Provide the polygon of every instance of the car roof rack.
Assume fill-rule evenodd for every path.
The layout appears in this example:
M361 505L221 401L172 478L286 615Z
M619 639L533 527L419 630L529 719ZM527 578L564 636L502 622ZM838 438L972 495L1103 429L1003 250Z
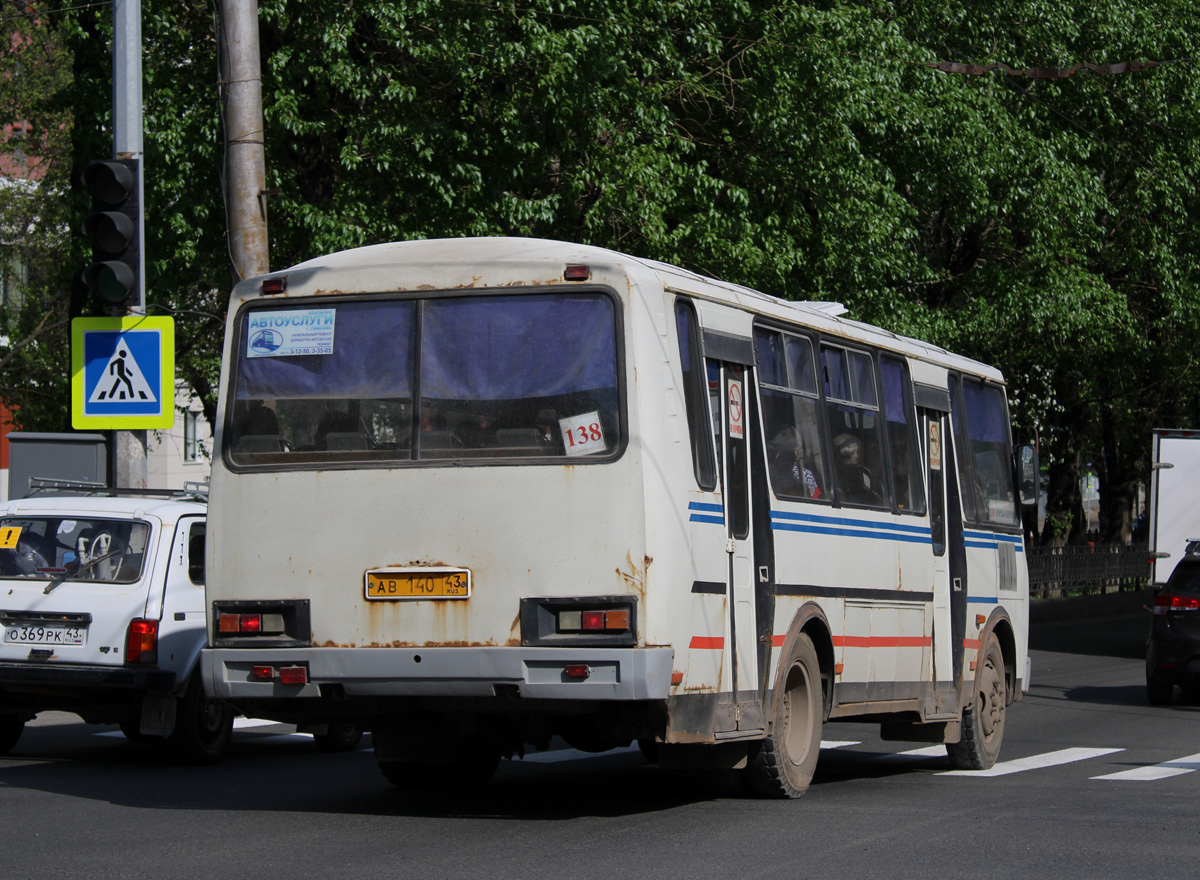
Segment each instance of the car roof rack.
M182 489L167 489L124 487L111 487L101 483L85 481L29 477L29 485L35 492L52 491L64 491L95 496L146 496L173 499L189 499L208 502L208 482L186 481Z

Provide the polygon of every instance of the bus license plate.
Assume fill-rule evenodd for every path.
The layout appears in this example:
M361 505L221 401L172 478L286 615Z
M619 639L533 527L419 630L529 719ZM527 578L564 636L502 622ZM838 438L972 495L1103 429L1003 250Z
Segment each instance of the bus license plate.
M87 631L85 627L48 623L30 624L6 625L4 635L5 644L56 645L81 646L85 644Z
M463 569L422 569L418 570L379 570L366 572L366 598L370 600L415 599L461 599L470 597L471 582L470 571Z

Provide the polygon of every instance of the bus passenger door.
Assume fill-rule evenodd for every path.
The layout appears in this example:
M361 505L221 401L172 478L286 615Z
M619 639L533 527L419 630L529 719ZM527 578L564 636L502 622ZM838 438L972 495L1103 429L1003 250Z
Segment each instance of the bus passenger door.
M751 371L741 364L711 360L708 364L714 416L719 413L721 470L726 526L726 546L728 557L728 654L731 686L730 695L719 703L716 729L718 734L766 730L759 685L756 614L756 586L759 575L756 567L750 458L751 444L759 442L754 419L750 418L751 399L755 393Z
M945 414L926 408L921 417L926 455L929 491L929 511L933 558L933 635L932 642L933 664L933 685L930 704L926 708L927 717L957 714L957 691L955 686L953 630L951 615L951 598L952 588L947 548L948 532L945 468L947 452Z

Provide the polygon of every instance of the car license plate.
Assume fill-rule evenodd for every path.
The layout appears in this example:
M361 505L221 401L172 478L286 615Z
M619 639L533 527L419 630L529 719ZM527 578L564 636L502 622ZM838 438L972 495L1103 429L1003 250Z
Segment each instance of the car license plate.
M470 597L471 583L471 572L465 569L424 569L394 570L380 569L366 572L365 596L370 600L416 599L463 599Z
M51 623L38 623L36 624L10 624L5 627L4 640L6 644L57 645L82 646L86 643L87 629L84 627Z

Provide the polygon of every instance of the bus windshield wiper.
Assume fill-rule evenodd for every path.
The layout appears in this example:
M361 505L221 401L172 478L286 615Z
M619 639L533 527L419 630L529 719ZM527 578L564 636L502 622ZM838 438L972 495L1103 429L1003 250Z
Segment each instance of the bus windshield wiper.
M122 547L97 557L91 559L71 571L63 573L50 582L43 590L43 594L48 594L63 583L68 580L76 577L83 572L91 568L100 562L124 552Z

